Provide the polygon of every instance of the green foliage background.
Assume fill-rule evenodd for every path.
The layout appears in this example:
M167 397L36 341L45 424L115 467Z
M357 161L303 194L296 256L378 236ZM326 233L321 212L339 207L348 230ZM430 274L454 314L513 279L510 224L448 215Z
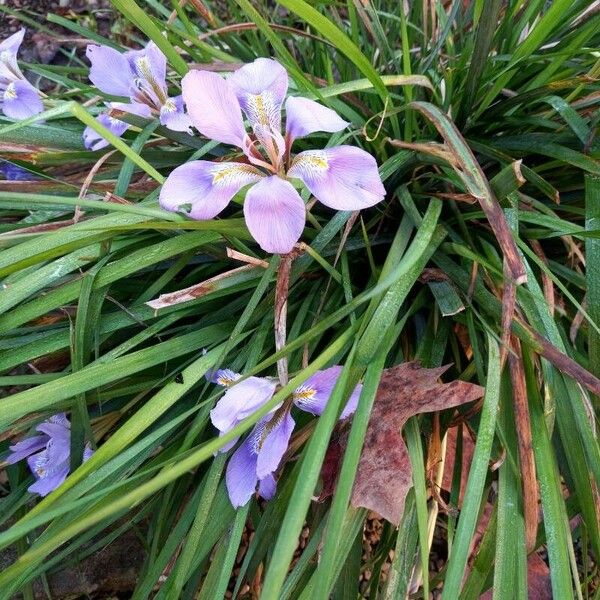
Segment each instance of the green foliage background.
M516 284L502 262L509 239L498 239L482 208L497 200L520 255L528 280L516 287L513 333L520 339L541 512L535 547L546 549L556 599L589 598L600 552L597 505L600 474L595 387L600 370L600 148L597 141L600 61L600 14L585 0L408 1L406 14L397 0L323 2L242 0L233 2L112 0L121 17L110 40L97 35L93 22L48 15L48 21L96 42L122 47L154 39L170 60L173 90L191 63L233 65L272 55L286 66L297 89L337 110L353 127L330 139L362 146L377 157L389 198L358 217L314 207L303 238L311 250L295 261L290 284L288 344L276 354L272 330L277 257L263 257L246 230L239 208L226 218L196 223L157 208L158 186L173 167L193 158L220 156L220 146L130 117L134 126L108 156L83 150L80 134L102 107L88 81L86 61L68 50L67 66L26 65L55 84L43 122L0 123L2 155L40 176L37 182L0 182L0 368L7 393L0 403L3 451L13 437L60 410L72 411L74 451L91 438L98 449L56 492L38 503L26 491L30 477L22 466L8 468L10 490L0 500L0 547L17 546L20 558L0 574L0 597L20 591L30 598L32 581L98 550L129 528L140 528L148 553L134 598L222 598L228 586L246 521L255 529L234 586L259 578L262 600L359 597L359 572L369 569L372 578L360 594L373 598L423 597L442 583L444 599L474 599L493 585L495 599L528 597L523 486L514 409L514 388L505 356L506 329L501 308ZM383 368L414 358L429 366L454 363L447 375L487 386L482 410L461 412L476 442L462 512L444 513L430 494L426 461L433 416L413 419L406 430L415 480L400 529L387 524L369 564L360 563L361 535L366 513L348 504L368 415ZM276 499L232 510L222 480L226 458L213 452L253 423L315 370L334 363L345 364L344 375L323 418L301 422L309 433L281 474ZM206 370L219 363L246 373L274 373L276 359L286 355L294 377L269 405L217 440L207 417L218 393L204 381ZM322 504L312 502L325 452L346 394L361 377L365 385L334 498ZM225 246L269 260L269 266L230 275L197 300L154 312L144 302L240 266L225 255ZM449 557L444 569L429 575L430 535L435 524L446 541ZM494 510L470 569L466 567L477 518L489 500ZM300 558L290 567L304 525L311 531ZM461 471L456 470L449 502L456 506ZM67 223L77 205L86 215L78 223ZM395 550L386 578L382 576L390 550ZM104 201L107 190L127 202ZM19 16L29 27L36 24L25 11ZM449 424L448 415L441 414L442 433Z

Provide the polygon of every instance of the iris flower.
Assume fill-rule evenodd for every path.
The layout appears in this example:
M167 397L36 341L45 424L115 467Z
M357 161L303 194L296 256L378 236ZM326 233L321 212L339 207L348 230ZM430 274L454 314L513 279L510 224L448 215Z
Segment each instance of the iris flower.
M143 50L131 50L121 53L110 47L91 44L87 46L86 54L91 63L89 78L94 85L104 93L116 96L125 96L129 98L130 103L113 102L109 103L109 109L114 109L146 118L159 117L161 124L174 131L190 131L190 121L184 110L182 96L169 97L166 79L166 58L155 43L150 41ZM99 116L97 120L115 135L120 136L128 129L128 124L111 116L110 111ZM87 127L83 135L86 148L96 150L107 146L108 142L92 129Z
M0 43L0 108L7 117L19 120L25 119L39 113L44 110L42 100L38 91L24 76L17 63L17 54L25 34L25 29L21 29Z
M23 440L10 447L11 453L7 460L7 464L13 464L26 458L28 465L36 480L28 489L30 492L45 496L61 485L68 475L70 470L70 424L64 413L59 413L48 420L38 425L35 429L41 434ZM84 463L92 454L92 449L86 445L83 455Z
M300 238L305 224L305 205L289 179L299 179L315 197L328 207L338 210L357 210L372 206L384 199L385 192L374 157L361 149L345 145L291 155L293 140L319 131L332 133L344 129L348 124L334 111L306 98L290 96L285 100L288 87L288 73L279 63L271 59L260 58L242 67L226 79L213 72L193 70L182 79L182 94L192 122L200 133L213 140L240 148L246 154L243 162L192 161L178 167L170 174L161 191L159 204L167 210L186 212L190 218L201 220L210 219L219 214L242 188L249 185L243 208L247 228L264 251L275 253L288 253ZM285 104L286 118L285 131L282 135L282 108ZM252 128L251 135L246 132L242 112Z
M287 448L296 423L290 413L292 406L315 415L321 415L327 404L335 384L341 372L341 366L334 366L316 373L294 391L289 402L281 403L257 423L249 435L233 454L228 464L226 474L226 485L231 503L235 508L246 505L258 487L258 494L265 499L273 498L276 488L275 473ZM210 374L209 379L213 382L229 388L211 412L211 420L222 436L261 407L273 397L276 387L276 381L268 378L249 377L239 383L235 383L241 376L227 368ZM341 420L355 411L362 386L358 384L340 415ZM220 450L225 451L234 446L238 440L234 440Z

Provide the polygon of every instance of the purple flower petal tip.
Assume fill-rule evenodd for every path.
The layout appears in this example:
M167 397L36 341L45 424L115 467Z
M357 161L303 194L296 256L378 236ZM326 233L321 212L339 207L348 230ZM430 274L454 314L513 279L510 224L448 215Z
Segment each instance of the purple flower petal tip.
M300 237L304 228L306 216L304 203L298 193L290 183L277 176L272 176L261 180L248 191L244 205L244 214L246 223L253 237L266 252L282 254L290 252Z

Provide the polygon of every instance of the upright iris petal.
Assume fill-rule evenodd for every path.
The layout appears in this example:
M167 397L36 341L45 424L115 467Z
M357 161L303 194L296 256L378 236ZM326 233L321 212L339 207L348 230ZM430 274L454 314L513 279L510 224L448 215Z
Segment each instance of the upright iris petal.
M232 87L222 78L218 74L206 71L191 71L182 79L182 94L193 124L202 134L213 140L243 148L246 135L240 106Z
M105 93L118 96L129 96L134 74L125 55L110 47L91 44L87 46L86 55L91 62L91 66L89 76L90 81L100 90Z
M289 96L285 104L286 114L286 133L290 142L297 138L306 136L316 132L327 132L332 133L340 131L350 124L345 121L334 111L308 98Z
M244 212L246 223L250 232L262 249L268 252L283 254L290 252L300 237L304 228L305 220L305 206L298 193L290 183L277 176L272 176L263 179L248 191L244 205Z
M5 40L0 43L0 82L8 83L17 79L24 78L18 66L17 59L17 53L23 41L25 33L25 29L21 29L10 36Z
M212 218L222 211L237 192L244 186L257 181L263 177L262 173L251 165L230 162L218 163L207 161L191 161L176 168L165 182L160 193L159 202L162 207L168 210L181 210L181 206L188 205L190 217L201 220Z
M258 58L253 62L240 68L227 80L233 88L240 105L253 127L258 126L267 127L279 133L281 128L281 110L288 86L288 76L286 70L275 60L263 58Z
M166 57L154 42L150 41L143 50L132 50L127 52L125 56L129 63L131 70L137 77L150 83L154 83L159 87L166 92Z
M287 174L291 177L301 179L314 196L325 205L337 210L360 210L374 205L383 200L385 193L375 159L365 151L351 146L338 146L322 150L311 150L300 153L296 156Z

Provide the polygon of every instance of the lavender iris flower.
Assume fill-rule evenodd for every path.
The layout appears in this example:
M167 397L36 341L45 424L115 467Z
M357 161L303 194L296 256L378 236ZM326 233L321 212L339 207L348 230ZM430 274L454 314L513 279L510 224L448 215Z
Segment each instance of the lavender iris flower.
M321 415L327 404L335 384L341 372L341 366L334 366L316 373L294 391L291 398L292 403L281 403L256 424L250 434L233 454L227 467L226 483L230 500L235 508L247 503L258 487L259 495L266 499L272 498L276 489L275 473L287 448L296 423L290 413L292 404L302 410L315 415ZM210 380L229 388L211 412L211 422L223 435L270 400L275 393L276 381L266 378L250 377L237 384L240 375L226 368L210 375ZM355 412L362 386L358 384L340 415L341 420ZM234 446L238 440L234 440L221 449L225 451Z
M44 110L42 100L38 91L24 76L17 63L17 54L25 34L25 29L22 29L0 43L0 108L7 117L18 120L25 119L39 113Z
M143 50L132 50L121 53L109 47L91 44L87 46L86 54L91 63L89 78L96 87L103 92L112 95L129 97L130 103L112 102L108 104L109 108L148 118L158 117L162 125L174 131L190 132L191 123L184 109L182 96L169 97L166 79L166 58L155 43L150 41ZM97 120L119 138L128 128L128 124L113 117L108 112L99 116ZM107 146L108 142L92 129L88 127L84 132L84 143L86 148L96 150Z
M192 161L178 167L170 174L161 191L159 204L167 210L176 211L191 205L188 216L200 220L211 219L223 210L238 191L252 183L244 201L244 215L249 231L264 251L275 253L288 253L302 234L306 218L304 203L289 179L299 179L319 201L335 210L357 210L372 206L384 199L385 192L374 157L359 148L344 145L320 150L308 150L293 157L289 154L294 140L319 131L333 133L341 130L348 125L336 112L306 98L287 96L288 74L279 63L271 59L259 58L239 69L226 80L216 73L205 71L191 71L182 79L182 94L193 124L205 137L243 149L247 162L228 162ZM282 118L280 114L285 101L286 118L285 138L281 132ZM252 128L252 135L246 133L242 111L246 116Z
M45 496L62 484L69 474L70 466L70 424L64 413L60 413L35 427L41 434L23 440L10 447L11 453L7 460L7 464L13 464L26 458L28 465L36 480L28 489L29 492ZM90 447L86 446L83 456L84 463L93 454Z

